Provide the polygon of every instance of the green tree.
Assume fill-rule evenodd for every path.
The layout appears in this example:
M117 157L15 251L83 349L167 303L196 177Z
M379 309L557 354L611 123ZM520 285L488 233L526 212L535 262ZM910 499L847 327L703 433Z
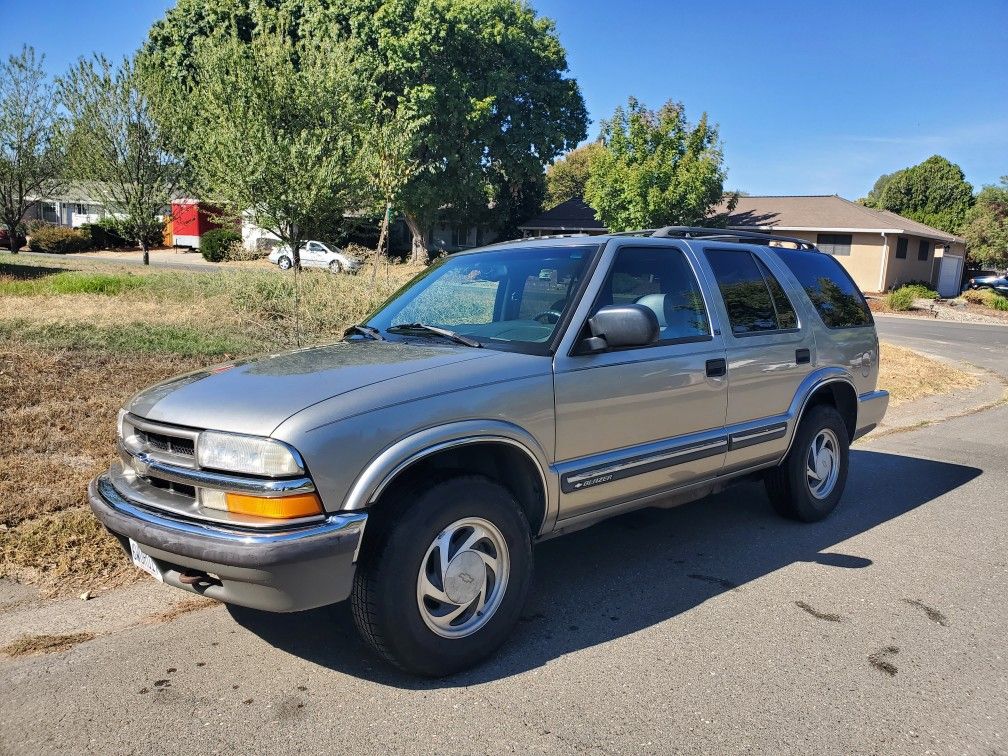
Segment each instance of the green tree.
M657 111L648 110L634 98L630 98L626 108L618 107L612 119L603 122L601 136L603 148L593 160L591 172L585 188L585 199L606 226L615 231L676 225L695 225L704 223L724 197L723 186L725 172L717 128L709 124L706 112L695 126L688 122L682 104L669 101ZM734 207L734 197L729 204Z
M438 214L449 222L486 222L502 226L541 184L544 165L585 138L587 115L576 81L566 76L567 60L551 20L540 17L521 0L289 0L282 5L298 23L287 31L293 40L309 40L319 51L350 44L360 76L374 86L372 99L379 111L424 122L412 157L423 168L410 178L400 195L404 216L413 233L415 255L426 255L428 229ZM274 26L276 0L237 0L227 3L181 0L152 29L143 54L150 66L186 83L201 49L232 33L247 42L257 29ZM193 87L179 97L204 96Z
M973 187L966 181L962 169L941 156L935 155L919 164L879 178L869 195L861 201L867 206L889 211L951 233L957 233L965 220L966 214L973 203Z
M199 45L190 61L189 85L200 95L187 100L184 92L176 88L169 101L177 104L172 121L177 141L185 140L196 187L201 196L215 199L236 213L250 213L256 224L272 233L291 248L294 266L300 269L300 251L305 241L362 202L360 158L365 141L363 91L345 45L320 46L306 39L294 40L283 26L255 31L247 42L236 35L218 38L213 45Z
M170 150L165 132L153 118L148 90L141 82L141 75L131 60L125 58L117 67L101 55L90 59L81 59L60 82L61 100L69 114L72 127L68 153L70 170L75 177L89 181L91 189L114 216L123 235L136 241L142 248L144 264L149 264L149 245L162 236L163 217L169 214L170 202L184 175L184 165Z
M64 166L64 155L59 138L62 120L58 114L54 86L45 75L42 56L37 57L32 47L24 46L18 55L11 55L0 66L0 220L10 231L9 238L11 252L17 252L16 233L28 211L41 199L51 195L58 189Z
M583 198L594 158L604 148L600 142L593 142L572 150L546 169L546 191L545 208L549 209L573 198Z
M969 255L972 260L986 267L1008 267L1008 176L1002 176L999 185L985 186L978 195L974 205L967 213L962 229L962 235L966 238Z

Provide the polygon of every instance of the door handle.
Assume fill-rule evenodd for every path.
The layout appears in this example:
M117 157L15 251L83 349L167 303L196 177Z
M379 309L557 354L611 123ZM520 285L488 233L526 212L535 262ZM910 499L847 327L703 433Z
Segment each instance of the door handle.
M806 364L810 363L810 350L807 348L801 348L797 349L795 354L796 364Z
M714 378L724 377L727 372L727 367L726 360L722 358L707 360L706 363L706 376Z

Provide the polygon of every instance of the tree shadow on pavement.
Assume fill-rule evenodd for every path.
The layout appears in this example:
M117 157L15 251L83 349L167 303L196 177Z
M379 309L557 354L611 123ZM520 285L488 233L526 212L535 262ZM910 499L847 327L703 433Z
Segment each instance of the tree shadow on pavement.
M477 668L438 680L419 679L397 671L378 659L355 633L348 602L296 614L271 614L235 607L228 608L240 624L277 648L328 668L395 687L421 689L468 686L533 669L566 654L617 639L684 613L713 597L796 562L814 562L834 569L834 580L843 580L846 570L871 567L871 559L830 551L835 545L922 506L979 476L983 471L971 467L854 448L846 491L838 509L826 521L807 525L776 517L760 483L741 484L717 495L672 509L646 509L611 519L590 528L535 547L535 575L523 616L505 646Z

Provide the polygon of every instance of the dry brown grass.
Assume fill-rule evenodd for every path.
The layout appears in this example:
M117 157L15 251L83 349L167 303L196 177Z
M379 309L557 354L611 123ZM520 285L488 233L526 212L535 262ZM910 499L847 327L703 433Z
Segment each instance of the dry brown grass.
M0 523L8 528L0 533L0 575L36 583L50 592L69 593L78 588L121 583L133 579L134 573L117 542L101 528L86 505L86 489L89 479L108 467L115 455L113 447L116 411L135 391L165 378L205 364L211 360L163 355L135 356L105 352L40 350L16 343L0 344L0 417L4 418L5 431L0 438Z
M56 635L41 635L25 634L0 649L0 652L10 657L17 657L45 653L53 653L65 651L81 643L95 639L94 634L86 632L72 634Z
M154 613L145 618L145 622L151 623L151 624L171 621L182 615L217 605L220 603L212 599L200 597L195 597L186 599L161 612Z
M879 387L890 392L890 406L895 406L911 400L975 387L980 383L976 375L964 371L944 362L933 359L911 350L882 342L880 360Z

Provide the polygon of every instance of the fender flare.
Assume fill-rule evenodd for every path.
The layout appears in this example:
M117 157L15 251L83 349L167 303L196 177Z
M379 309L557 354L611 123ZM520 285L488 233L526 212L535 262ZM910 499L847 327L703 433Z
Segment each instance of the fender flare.
M555 519L558 496L557 476L553 474L546 452L532 435L519 426L499 420L470 420L456 422L419 431L400 440L385 449L369 462L357 476L342 504L341 510L350 511L362 510L373 504L392 481L413 464L431 455L453 447L482 443L504 443L519 449L532 461L539 474L545 497L544 516L540 531Z
M818 389L833 383L845 383L851 388L857 402L858 392L849 372L840 367L827 367L809 373L799 386L788 412L793 419L793 424L789 434L787 446L782 456L781 461L785 459L790 452L796 433L812 396Z

